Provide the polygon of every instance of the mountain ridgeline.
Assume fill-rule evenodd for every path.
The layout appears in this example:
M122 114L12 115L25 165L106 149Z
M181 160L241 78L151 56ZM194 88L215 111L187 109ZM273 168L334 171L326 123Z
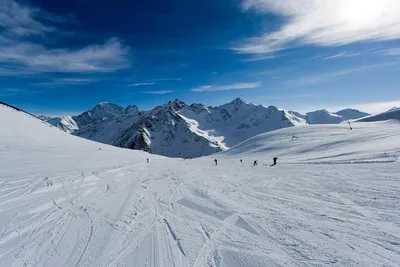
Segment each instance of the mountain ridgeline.
M348 119L357 119L369 114L353 110L343 111L343 115L330 113L324 110L304 115L297 112L281 110L274 106L265 107L248 103L238 98L229 103L216 107L212 107L199 104L188 105L177 99L161 106L156 107L149 111L142 111L137 106L131 105L125 108L111 103L104 102L97 105L93 108L77 116L68 116L60 118L44 118L47 122L68 133L91 140L124 148L146 151L155 154L171 157L198 157L208 155L225 150L256 135L278 129L306 124L308 119L311 124L324 123L338 123Z

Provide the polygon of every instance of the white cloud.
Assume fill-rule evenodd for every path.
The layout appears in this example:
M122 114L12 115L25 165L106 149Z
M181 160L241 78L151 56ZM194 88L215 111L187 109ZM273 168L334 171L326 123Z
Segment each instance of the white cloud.
M299 43L304 44L310 44L324 46L343 45L361 41L378 41L400 39L400 17L398 13L400 9L400 0L287 0L283 1L271 0L242 0L242 6L244 10L254 9L258 12L263 13L273 13L285 17L285 23L276 31L262 34L259 37L250 39L242 46L233 49L240 53L264 53L276 51Z
M130 63L128 57L129 51L129 47L124 46L120 40L116 38L111 38L103 44L94 44L78 49L70 49L66 48L58 49L49 49L42 44L34 43L25 37L32 36L43 38L49 33L56 34L61 34L62 30L54 26L51 22L64 23L76 23L76 18L72 15L63 17L46 12L38 8L32 7L18 3L14 0L5 0L0 3L0 27L4 29L0 38L0 64L4 66L12 66L4 69L0 70L0 75L14 75L16 69L20 69L24 70L24 74L31 72L100 72L109 72L129 67Z
M130 63L126 57L129 52L129 48L123 46L118 39L113 38L101 45L93 45L76 50L62 49L47 50L43 45L26 42L15 43L14 45L4 45L0 42L0 64L12 64L22 66L39 72L110 72L129 67Z
M164 78L160 79L156 79L148 80L148 82L155 82L162 81L160 82L165 81L182 81L182 78Z
M388 56L400 56L400 48L392 48L390 49L385 49L380 51L380 53Z
M39 9L22 5L13 0L5 0L0 2L0 25L4 29L6 34L11 35L23 36L30 35L42 35L55 30L54 27L45 25L37 20L34 15L43 12Z
M259 82L255 82L251 83L236 83L228 85L224 85L220 86L210 85L203 86L196 88L194 88L190 91L197 92L205 92L222 91L235 90L248 89L252 89L257 88L261 86L261 83Z
M76 85L88 83L95 81L93 79L79 78L62 78L60 79L54 79L50 82L40 82L32 83L32 85L41 86L45 86L64 85Z
M354 53L346 52L342 52L337 54L329 56L328 56L322 59L325 60L331 59L344 58L355 57L361 55L361 53Z
M241 62L253 62L266 60L273 59L274 59L278 56L274 55L270 55L266 56L263 56L259 57L261 56L252 57L245 59L241 60Z
M66 84L79 84L91 82L93 81L92 79L82 78L64 78L60 79L55 79L54 82L56 82Z
M145 83L141 83L129 84L128 87L133 87L146 86L153 85L156 83L154 82L147 82Z
M161 90L157 91L146 91L141 93L148 94L152 94L161 95L168 94L174 92L173 90Z

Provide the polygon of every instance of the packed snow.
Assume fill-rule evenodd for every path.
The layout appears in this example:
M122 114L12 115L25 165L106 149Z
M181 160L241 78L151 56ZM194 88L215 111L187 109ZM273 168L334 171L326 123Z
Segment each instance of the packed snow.
M400 164L397 158L400 153L400 123L396 121L365 123L354 123L352 132L344 124L291 127L257 136L219 154L192 160L171 159L140 152L108 146L67 134L25 113L0 105L0 266L196 266L261 266L400 266ZM276 167L269 166L276 155L279 159ZM219 161L217 166L213 163L214 157ZM258 166L252 166L254 160L258 160Z

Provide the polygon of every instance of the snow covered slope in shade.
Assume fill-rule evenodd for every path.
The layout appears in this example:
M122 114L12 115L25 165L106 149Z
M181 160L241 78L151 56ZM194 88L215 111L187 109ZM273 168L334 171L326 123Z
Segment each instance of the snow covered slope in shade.
M379 114L366 117L359 120L356 121L363 122L375 122L380 121L395 120L400 121L400 109L394 108L386 112Z
M343 120L343 118L341 116L323 109L324 110L319 110L312 112L307 113L307 118L309 123L312 124L338 124L342 122Z
M334 114L340 115L343 119L344 120L350 120L359 119L370 115L370 114L363 112L360 111L355 109L346 109L339 111Z
M392 143L398 124L386 123L357 124L354 131L344 134L342 125L289 128L280 130L262 143L258 141L262 136L254 138L252 146L248 140L237 148L247 143L254 154L238 148L235 153L218 155L218 166L213 166L211 157L189 160L162 158L142 152L111 147L68 135L28 115L0 105L0 125L10 126L0 128L0 266L50 267L129 266L195 267L212 266L224 267L307 266L375 266L398 267L400 260L400 191L399 162L392 159L383 160L379 155L385 151L392 153L399 142L392 144L392 151L388 151L386 143ZM283 149L288 157L281 155L277 167L251 166L251 160L274 156ZM320 153L342 160L352 150L354 159L369 155L369 161L356 162L348 161L326 161L322 164L309 164L322 162L313 158ZM289 130L300 129L293 151L282 136L292 139ZM336 149L328 149L332 143L337 144ZM148 155L151 163L144 163ZM379 132L372 127L379 125ZM264 151L256 151L257 145Z

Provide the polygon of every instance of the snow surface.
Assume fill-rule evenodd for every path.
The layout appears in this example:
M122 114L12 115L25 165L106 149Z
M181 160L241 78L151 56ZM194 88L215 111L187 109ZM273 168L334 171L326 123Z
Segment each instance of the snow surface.
M400 121L400 109L398 108L393 108L385 112L375 115L369 116L356 121L365 122L373 122L382 121L395 120Z
M302 126L284 129L257 136L213 157L206 157L193 160L170 159L141 152L112 147L69 135L29 115L0 105L0 266L227 266L400 266L400 164L397 158L400 153L400 124L395 122L355 123L351 132L345 125ZM279 156L277 167L268 167L273 156ZM214 157L218 158L218 166L212 166ZM251 166L254 160L259 160L259 166Z

